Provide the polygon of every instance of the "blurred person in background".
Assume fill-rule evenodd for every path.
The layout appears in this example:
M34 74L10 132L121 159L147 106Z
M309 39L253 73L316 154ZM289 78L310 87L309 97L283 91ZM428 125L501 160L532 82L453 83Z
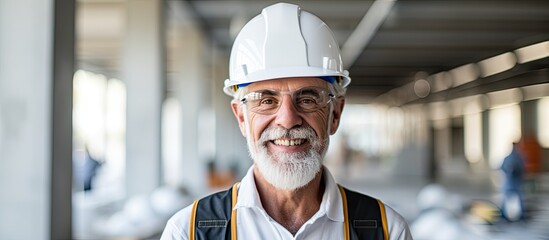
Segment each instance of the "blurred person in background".
M94 181L98 172L103 163L102 161L97 159L90 151L87 143L84 147L83 151L74 154L73 157L74 179L77 181L75 185L82 190L87 192L92 190L94 186Z
M246 139L250 155L254 162L241 182L236 184L230 189L202 198L177 213L168 221L161 239L389 239L412 239L408 226L402 216L379 200L344 188L338 185L322 162L329 144L329 136L335 133L338 128L345 101L344 95L350 80L348 72L343 70L339 48L329 27L317 17L293 4L280 3L268 7L245 25L235 40L230 59L230 79L225 81L224 92L233 97L231 106L242 133Z
M502 214L504 218L510 221L514 221L522 219L524 216L524 201L522 191L522 185L525 169L525 165L523 157L519 151L518 147L518 143L513 143L511 153L505 157L500 168L504 174L504 180L502 186L503 199L501 204Z

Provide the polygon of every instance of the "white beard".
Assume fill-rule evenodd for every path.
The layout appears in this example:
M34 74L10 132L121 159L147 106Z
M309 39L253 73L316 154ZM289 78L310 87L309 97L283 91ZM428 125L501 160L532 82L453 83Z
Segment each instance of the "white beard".
M314 131L311 127L305 127L288 130L280 127L271 127L264 130L259 140L254 145L248 137L248 144L251 156L262 175L267 181L278 189L289 190L295 190L300 188L311 182L320 171L322 167L322 160L326 152L328 139L324 142L317 137ZM308 151L291 153L278 152L270 153L267 147L267 143L272 140L281 138L298 139L298 138L305 139L310 143L311 147Z

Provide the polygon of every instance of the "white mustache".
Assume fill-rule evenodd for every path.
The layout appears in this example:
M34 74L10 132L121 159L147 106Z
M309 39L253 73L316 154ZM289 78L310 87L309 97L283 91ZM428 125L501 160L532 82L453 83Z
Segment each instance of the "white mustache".
M302 139L311 140L316 138L315 131L309 126L305 126L307 127L302 127L290 129L289 130L281 127L270 127L264 130L259 140L259 143L264 144L269 141L280 139Z

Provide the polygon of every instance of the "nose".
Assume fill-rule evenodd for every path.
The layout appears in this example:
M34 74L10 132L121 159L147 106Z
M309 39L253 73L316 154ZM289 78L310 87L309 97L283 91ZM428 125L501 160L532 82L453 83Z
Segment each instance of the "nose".
M276 114L275 124L286 129L290 129L294 127L302 125L303 120L293 103L292 97L289 95L285 95L281 104Z

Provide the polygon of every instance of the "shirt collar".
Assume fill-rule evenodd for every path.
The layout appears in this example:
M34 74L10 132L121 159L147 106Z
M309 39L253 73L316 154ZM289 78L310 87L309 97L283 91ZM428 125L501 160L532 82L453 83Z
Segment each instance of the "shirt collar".
M246 207L251 208L255 207L263 209L255 183L253 170L254 166L252 165L247 172L247 173L240 183L238 191L238 198L237 203L235 206L236 210L241 207Z
M321 209L323 208L323 204L327 215L331 220L336 221L343 222L344 218L342 198L339 188L332 175L326 167L323 167L323 176L325 184L325 190L320 208Z
M319 210L319 213L325 213L329 219L334 221L343 222L344 218L341 193L340 194L339 188L329 170L325 167L323 167L323 177L325 184L325 189ZM253 166L252 165L242 180L238 192L238 199L234 209L243 208L257 208L264 211L264 209L259 198L259 195L256 187L253 170Z

